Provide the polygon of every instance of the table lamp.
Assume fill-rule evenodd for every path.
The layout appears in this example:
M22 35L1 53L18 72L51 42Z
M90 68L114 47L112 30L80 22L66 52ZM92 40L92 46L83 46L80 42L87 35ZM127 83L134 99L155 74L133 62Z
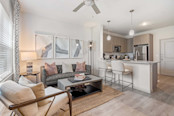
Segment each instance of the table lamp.
M32 60L36 60L37 58L36 52L21 52L21 61L26 61L27 62L26 65L26 71L29 75L30 74L33 72L33 65Z

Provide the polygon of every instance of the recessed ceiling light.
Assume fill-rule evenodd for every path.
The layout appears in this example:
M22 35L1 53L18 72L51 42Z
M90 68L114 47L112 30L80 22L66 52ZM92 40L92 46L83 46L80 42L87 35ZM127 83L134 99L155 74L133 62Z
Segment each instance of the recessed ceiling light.
M143 26L147 26L149 24L147 22L143 22L142 25Z

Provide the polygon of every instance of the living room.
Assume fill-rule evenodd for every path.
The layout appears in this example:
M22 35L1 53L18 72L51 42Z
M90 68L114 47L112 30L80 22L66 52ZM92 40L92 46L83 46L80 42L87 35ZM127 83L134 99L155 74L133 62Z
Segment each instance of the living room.
M93 116L97 115L104 116L174 116L174 95L172 94L174 91L174 58L173 54L174 38L174 6L173 8L174 1L170 0L141 0L143 1L135 0L130 1L122 0L62 0L0 0L0 42L0 115L5 116L9 115L28 116L48 116Z

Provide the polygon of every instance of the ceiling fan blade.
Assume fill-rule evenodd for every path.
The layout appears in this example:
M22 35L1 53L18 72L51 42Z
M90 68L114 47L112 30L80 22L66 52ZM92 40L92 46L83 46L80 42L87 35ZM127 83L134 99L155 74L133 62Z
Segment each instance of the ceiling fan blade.
M100 12L100 11L96 5L95 2L92 6L92 7L96 14L99 14Z
M73 10L73 12L77 12L79 9L85 5L85 2L83 2Z

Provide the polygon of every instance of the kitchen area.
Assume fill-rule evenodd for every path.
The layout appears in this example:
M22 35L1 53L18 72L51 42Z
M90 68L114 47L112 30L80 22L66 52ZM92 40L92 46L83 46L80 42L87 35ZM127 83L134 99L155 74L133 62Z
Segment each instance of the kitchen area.
M112 39L111 40L107 40L107 34L104 33L103 36L103 58L100 62L99 64L102 65L99 67L102 67L104 63L107 67L108 68L112 69L111 64L112 61L119 61L123 63L126 68L130 69L133 73L133 77L134 89L136 89L147 93L151 93L155 91L157 87L157 82L158 78L157 71L157 66L158 62L154 61L153 60L153 36L154 35L150 34L139 35L129 39L121 37L115 36L111 36ZM101 69L99 71L99 75L103 77L105 74L106 76L107 77L111 77L112 79L112 74L107 72L104 74L106 72ZM126 81L130 81L129 75L125 75L124 77Z
M119 60L133 60L137 58L137 60L152 61L153 61L153 36L152 34L148 34L137 36L134 37L129 39L115 36L112 36L112 39L108 41L107 38L107 34L104 33L103 36L103 58L106 60L116 59Z

